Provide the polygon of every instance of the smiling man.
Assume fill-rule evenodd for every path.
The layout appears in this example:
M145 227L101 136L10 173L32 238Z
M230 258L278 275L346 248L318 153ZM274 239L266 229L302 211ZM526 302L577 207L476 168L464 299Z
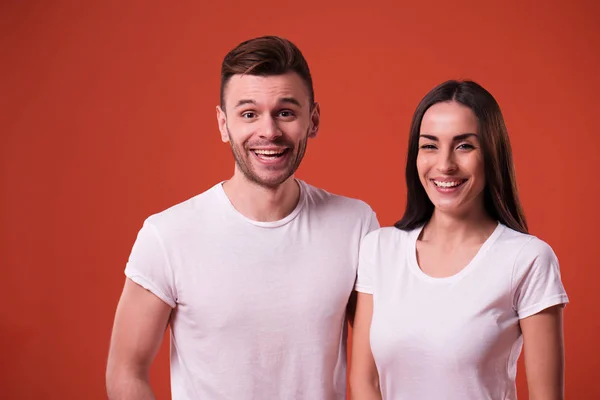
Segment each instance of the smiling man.
M167 328L171 329L171 386L173 399L343 400L346 395L346 330L350 298L355 280L360 242L367 233L379 226L374 213L365 202L328 193L293 177L306 151L308 139L315 137L319 129L320 109L315 101L311 76L307 63L298 48L286 39L270 36L253 39L240 44L224 58L221 73L221 103L217 110L217 118L222 140L230 144L235 161L235 170L231 178L186 201L148 218L140 230L125 269L126 280L115 318L107 368L107 388L110 399L154 399L147 374Z

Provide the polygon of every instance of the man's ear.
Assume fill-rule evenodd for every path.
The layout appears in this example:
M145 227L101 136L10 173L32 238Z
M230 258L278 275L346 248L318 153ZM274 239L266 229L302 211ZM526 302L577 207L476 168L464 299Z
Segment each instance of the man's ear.
M218 125L221 136L221 140L225 143L229 142L229 137L227 127L227 117L225 111L220 107L222 106L217 106L216 109Z
M317 134L319 129L320 123L320 106L319 104L315 102L312 107L311 115L311 119L309 131L309 135L308 136L312 138L316 137Z

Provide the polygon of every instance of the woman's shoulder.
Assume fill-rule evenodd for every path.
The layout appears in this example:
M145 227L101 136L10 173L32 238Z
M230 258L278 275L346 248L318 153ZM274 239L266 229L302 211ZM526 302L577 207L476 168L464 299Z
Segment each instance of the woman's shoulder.
M402 230L392 226L385 226L372 231L365 236L362 241L361 248L367 250L380 250L389 248L393 248L397 249L407 243L412 239L412 236L416 234L417 229L411 230Z
M508 247L519 255L519 259L533 259L537 258L552 259L556 258L553 248L544 240L532 234L517 231L505 226L504 231L499 241L504 246Z

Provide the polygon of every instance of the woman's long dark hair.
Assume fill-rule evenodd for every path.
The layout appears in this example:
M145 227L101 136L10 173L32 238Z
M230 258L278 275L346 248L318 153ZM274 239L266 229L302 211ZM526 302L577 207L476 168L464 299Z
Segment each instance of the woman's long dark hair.
M479 135L483 157L485 174L484 203L485 210L492 218L517 231L527 234L528 228L518 195L510 142L500 107L492 95L476 82L451 80L443 83L431 90L420 102L413 116L410 131L406 169L407 205L403 216L394 226L403 230L412 230L428 222L433 214L434 206L428 197L420 181L416 163L419 150L419 141L421 122L426 111L433 105L440 102L455 101L470 108L478 119Z

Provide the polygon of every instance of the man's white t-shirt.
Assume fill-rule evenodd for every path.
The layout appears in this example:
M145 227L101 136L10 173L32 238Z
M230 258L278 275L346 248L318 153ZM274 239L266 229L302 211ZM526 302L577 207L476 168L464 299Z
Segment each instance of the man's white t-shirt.
M256 222L245 217L234 208L220 184L197 196L148 218L139 232L125 270L126 276L151 292L173 308L171 324L171 385L173 400L242 400L246 399L269 400L343 400L346 392L346 335L345 310L356 279L360 242L367 233L379 227L375 214L365 202L332 194L297 180L300 187L300 199L294 211L282 220L271 222Z
M416 255L416 242L422 228L406 231L386 227L370 233L362 242L356 291L373 294L373 316L370 331L370 344L378 371L383 399L398 400L513 400L517 398L515 382L517 361L522 348L522 336L519 325L520 320L555 305L569 303L561 281L558 260L549 245L534 236L522 234L499 223L497 227L470 263L457 274L446 278L434 278L425 274L418 265Z

